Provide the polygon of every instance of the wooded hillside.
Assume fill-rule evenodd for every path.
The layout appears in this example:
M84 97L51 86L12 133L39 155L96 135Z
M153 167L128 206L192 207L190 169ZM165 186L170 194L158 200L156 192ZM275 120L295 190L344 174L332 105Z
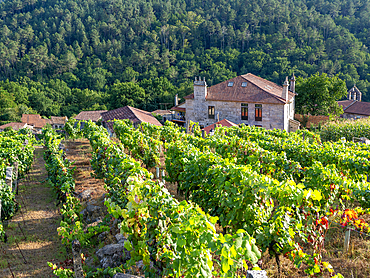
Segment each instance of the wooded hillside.
M195 76L205 76L209 85L249 72L281 84L287 75L307 77L317 72L324 72L330 75L336 75L345 80L348 87L355 85L363 92L363 101L370 101L370 57L367 46L370 42L370 0L346 0L342 1L316 0L308 1L294 0L260 0L252 1L230 0L155 0L151 1L139 0L6 0L0 3L0 78L5 81L0 83L0 109L11 108L2 113L1 120L10 120L31 109L44 115L72 115L83 109L115 108L124 105L130 105L149 110L154 110L160 107L159 103L173 102L173 96L178 93L182 96L192 90L191 82Z

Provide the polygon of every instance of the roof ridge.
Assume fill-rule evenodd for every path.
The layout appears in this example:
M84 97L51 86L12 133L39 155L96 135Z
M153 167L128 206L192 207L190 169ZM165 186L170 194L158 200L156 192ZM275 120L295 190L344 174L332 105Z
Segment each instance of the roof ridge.
M271 81L265 79L257 76L251 73L248 73L248 74L242 75L240 76L242 77L265 92L266 93L267 93L275 98L279 101L283 103L287 103L286 102L283 98L276 95L268 91L262 87L261 87L254 82L244 77L244 76L249 74L255 76L256 77L264 81L268 81L268 82L273 84L279 87L279 88L281 87ZM282 87L281 89L283 89Z
M143 120L140 116L135 113L135 112L139 112L137 111L138 109L140 112L144 110L141 110L137 108L133 107L127 105L128 108L139 121L143 121Z
M357 100L353 100L353 102L344 109L343 108L343 112L344 112L355 103L357 102Z

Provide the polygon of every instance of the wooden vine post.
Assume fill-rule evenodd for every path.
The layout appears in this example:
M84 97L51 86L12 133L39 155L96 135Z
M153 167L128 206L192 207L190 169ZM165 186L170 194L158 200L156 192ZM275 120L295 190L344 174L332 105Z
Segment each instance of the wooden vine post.
M6 167L6 184L10 187L12 188L12 183L13 179L12 181L13 171L13 167Z
M74 266L75 276L77 278L84 278L82 266L81 251L81 246L80 242L76 239L77 240L73 240L72 245L73 262Z
M19 164L17 160L15 163L14 161L14 173L15 179L13 183L14 187L12 187L12 191L17 193L15 194L18 194L18 170Z
M160 168L158 167L156 167L156 178L159 179L160 177Z
M350 231L352 230L348 229L347 229L345 233L344 249L344 253L347 254L348 254L350 239Z

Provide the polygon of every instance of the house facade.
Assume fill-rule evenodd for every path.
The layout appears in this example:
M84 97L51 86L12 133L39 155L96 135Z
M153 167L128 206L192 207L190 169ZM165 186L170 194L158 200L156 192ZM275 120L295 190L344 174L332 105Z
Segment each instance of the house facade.
M249 73L231 79L215 85L208 88L205 80L195 78L194 85L194 93L185 97L185 103L180 106L184 109L186 121L198 122L202 126L208 126L217 122L221 119L226 119L234 123L259 126L269 129L283 129L289 131L293 131L299 127L299 123L294 120L295 104L295 78L293 75L290 85L287 77L282 87L272 82ZM289 84L291 88L289 91Z
M59 130L64 128L65 124L68 120L68 118L66 116L64 117L51 116L49 121L53 129L59 129Z

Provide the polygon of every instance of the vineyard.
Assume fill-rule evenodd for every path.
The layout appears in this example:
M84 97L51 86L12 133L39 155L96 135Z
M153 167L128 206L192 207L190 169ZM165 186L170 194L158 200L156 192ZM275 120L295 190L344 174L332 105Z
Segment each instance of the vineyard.
M78 256L83 268L48 263L57 277L74 277L79 273L87 277L111 277L115 274L131 270L142 261L141 275L148 277L246 277L247 270L265 268L268 256L270 264L275 264L278 275L282 273L282 262L291 261L301 277L345 277L351 272L341 273L328 257L329 239L334 232L350 239L350 232L360 234L365 240L370 234L368 222L370 218L370 185L368 181L370 150L368 145L342 141L334 142L322 142L318 135L304 130L294 133L250 127L216 128L214 135L203 138L199 125L193 124L192 133L188 134L178 127L168 122L163 128L143 123L135 129L130 121L114 121L115 138L110 138L106 129L91 122L86 123L84 129L74 128L72 123L65 126L70 138L84 137L90 144L90 164L93 178L103 180L106 192L104 204L109 215L117 221L120 232L125 237L124 248L130 254L124 265L93 269L86 267L84 255ZM44 129L43 134L45 167L48 174L48 183L54 190L61 206L62 220L57 231L66 250L74 250L77 241L85 251L97 237L112 230L107 221L95 226L87 225L81 215L82 200L76 196L76 183L73 162L67 159L63 144L64 140L51 129ZM0 171L0 179L5 179L5 167L18 162L19 175L27 171L33 159L33 146L24 140L30 135L1 132L0 145L9 147L0 155L5 158ZM8 218L15 212L14 193L9 187L2 186L2 204L7 204ZM349 246L343 245L335 250L337 257L348 257ZM368 258L365 254L365 268L358 277L370 276Z
M330 228L337 226L344 232L350 230L368 234L369 226L365 220L370 212L370 188L366 178L369 171L369 147L349 142L321 142L319 136L306 131L291 133L276 130L270 131L253 127L217 128L213 136L202 138L199 126L193 125L193 134L187 134L171 123L161 127L141 124L136 130L129 121L115 121L114 128L118 140L112 140L104 128L88 122L83 130L70 130L70 134L87 137L92 148L91 164L95 177L104 180L108 193L105 203L109 212L120 221L121 233L129 240L124 244L131 256L124 266L128 269L140 260L144 262L145 277L236 277L246 275L246 269L259 269L261 255L267 252L276 259L278 267L281 256L288 257L297 268L303 268L307 276L343 277L323 257L326 236ZM172 196L160 178L161 169L165 170L164 178L167 184L174 184L182 202ZM72 218L68 226L72 231L69 241L79 237L74 227L79 223ZM73 210L74 206L67 195L66 203ZM111 274L121 270L117 268L104 271ZM67 193L69 189L61 183L60 187Z
M23 177L30 168L32 164L33 160L34 146L33 148L34 139L31 134L24 130L24 134L11 130L9 131L0 133L0 241L5 239L4 225L15 213L18 207L15 197L17 193L17 180Z

